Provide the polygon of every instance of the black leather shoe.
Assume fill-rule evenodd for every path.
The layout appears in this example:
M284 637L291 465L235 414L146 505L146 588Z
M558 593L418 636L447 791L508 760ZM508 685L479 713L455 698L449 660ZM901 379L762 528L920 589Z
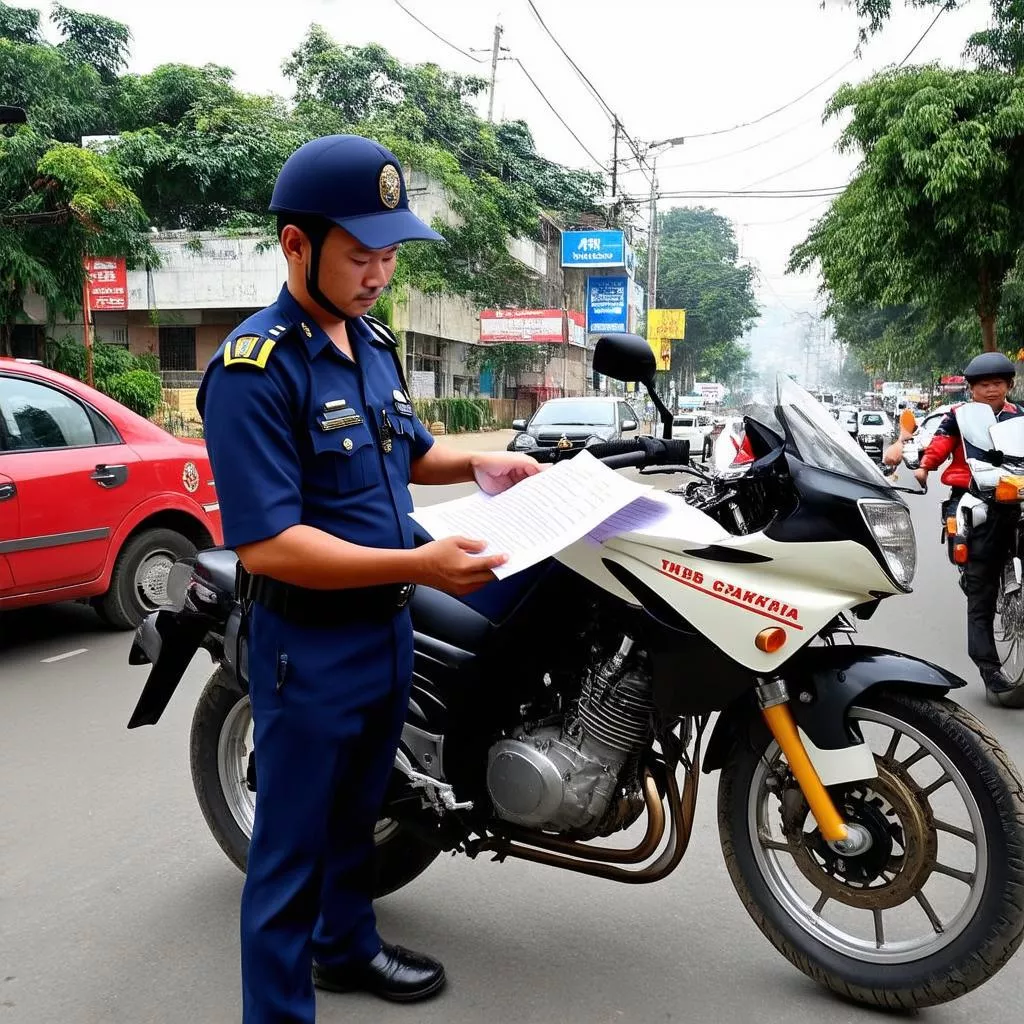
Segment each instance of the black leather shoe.
M994 669L982 673L982 677L986 688L989 692L995 695L1012 692L1016 687L1014 683L1010 682L999 669Z
M425 999L439 992L445 984L446 978L442 964L433 958L398 946L385 943L379 953L367 963L333 968L313 963L313 980L316 987L333 992L366 991L387 1000L398 1002L412 1002Z

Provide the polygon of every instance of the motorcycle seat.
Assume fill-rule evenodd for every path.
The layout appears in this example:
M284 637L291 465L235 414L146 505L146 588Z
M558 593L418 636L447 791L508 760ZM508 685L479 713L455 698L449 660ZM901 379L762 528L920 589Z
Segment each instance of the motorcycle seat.
M229 595L234 593L238 557L234 549L214 548L201 551L196 557L196 567L200 575L212 585L219 593Z

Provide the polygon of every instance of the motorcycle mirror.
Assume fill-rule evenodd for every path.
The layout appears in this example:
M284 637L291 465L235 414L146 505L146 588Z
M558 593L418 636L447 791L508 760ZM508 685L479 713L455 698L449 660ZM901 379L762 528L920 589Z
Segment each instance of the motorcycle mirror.
M647 341L639 335L625 333L604 335L597 342L593 357L593 368L595 372L623 382L639 382L649 385L654 382L656 370L656 364L653 351Z
M25 110L19 107L14 106L0 105L0 124L18 124L27 123L27 116Z

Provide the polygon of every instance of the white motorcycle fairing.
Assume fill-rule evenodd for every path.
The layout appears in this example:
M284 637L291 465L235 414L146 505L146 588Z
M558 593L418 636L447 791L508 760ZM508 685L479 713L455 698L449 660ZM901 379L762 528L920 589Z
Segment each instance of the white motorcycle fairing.
M678 614L732 659L758 675L774 672L839 614L879 595L900 592L870 551L854 540L797 544L773 541L761 531L742 536L730 535L716 522L675 495L663 495L675 505L671 515L653 527L624 534L598 545L585 539L559 553L558 560L608 592L635 606L639 602L609 570L606 563L618 564L665 600ZM785 631L785 643L773 654L756 648L754 640L763 629L777 626Z

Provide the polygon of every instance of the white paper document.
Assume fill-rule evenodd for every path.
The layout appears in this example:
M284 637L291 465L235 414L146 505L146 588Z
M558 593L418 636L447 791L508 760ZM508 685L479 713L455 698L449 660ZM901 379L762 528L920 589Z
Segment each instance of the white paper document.
M410 514L435 540L457 535L485 541L488 547L480 554L508 554L509 562L493 571L498 578L505 578L555 554L584 537L599 542L641 526L649 526L669 513L669 506L660 500L654 488L622 477L585 451L522 481L498 495L490 496L480 492L448 502L419 508Z

